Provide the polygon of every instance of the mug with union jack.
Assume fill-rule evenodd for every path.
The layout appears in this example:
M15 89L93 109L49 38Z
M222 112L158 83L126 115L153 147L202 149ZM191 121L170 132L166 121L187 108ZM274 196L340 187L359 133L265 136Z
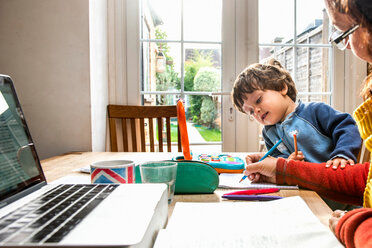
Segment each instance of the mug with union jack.
M91 181L93 183L113 183L117 184L120 183L124 184L129 183L135 183L135 162L128 160L111 160L107 161L101 161L92 163L90 167Z

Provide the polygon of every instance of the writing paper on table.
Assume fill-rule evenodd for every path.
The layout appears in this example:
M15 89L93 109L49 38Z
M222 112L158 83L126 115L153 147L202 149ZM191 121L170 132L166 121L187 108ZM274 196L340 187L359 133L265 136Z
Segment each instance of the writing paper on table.
M311 211L303 200L300 197L296 196L273 201L265 202L203 203L177 202L166 228L160 231L155 242L154 248L203 248L208 247L219 248L232 247L237 248L241 247L280 248L330 248L343 247L329 228L322 224L319 220Z
M270 188L291 189L298 189L298 186L278 185L270 183L253 183L248 179L246 179L239 183L240 179L244 176L244 174L234 173L221 173L219 176L219 188L230 188L235 189L233 188L239 189L248 188L246 189L253 188Z

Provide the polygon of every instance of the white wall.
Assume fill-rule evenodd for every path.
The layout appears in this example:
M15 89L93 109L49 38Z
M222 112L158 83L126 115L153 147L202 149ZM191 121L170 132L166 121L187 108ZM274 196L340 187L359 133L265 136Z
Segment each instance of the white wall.
M345 82L344 86L345 90L345 107L344 111L352 114L357 107L363 102L362 98L360 94L362 83L367 74L367 66L366 62L360 59L353 54L351 50L345 50Z
M334 67L335 69L332 76L334 81L334 89L333 87L334 96L344 96L342 97L334 97L332 100L332 105L335 109L352 114L355 109L362 103L362 99L360 95L360 91L362 83L367 74L367 66L366 62L358 58L349 50L341 51L337 49L334 49L333 57L334 59Z
M91 116L90 93L89 18L89 0L0 0L0 73L10 75L13 79L35 144L41 159L71 151L91 151Z
M92 141L92 151L105 151L106 129L106 125L108 97L108 33L107 26L108 28L107 15L107 0L95 0L90 2L89 10L90 34L90 61L91 95L91 117L92 135L91 133Z

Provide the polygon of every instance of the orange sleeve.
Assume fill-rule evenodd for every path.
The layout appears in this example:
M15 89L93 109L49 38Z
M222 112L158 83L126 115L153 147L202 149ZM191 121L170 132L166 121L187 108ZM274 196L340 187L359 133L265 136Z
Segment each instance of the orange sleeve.
M336 228L335 233L338 239L348 248L354 247L359 248L363 248L372 247L372 232L371 234L372 226L372 209L368 208L360 208L347 212L339 221Z
M325 163L312 163L300 161L290 160L279 158L277 163L276 180L278 184L297 185L301 187L313 190L323 197L344 203L356 205L362 205L363 201L363 195L366 185L370 163L359 164L355 164L354 166L346 166L346 168L334 170L334 169L325 167Z

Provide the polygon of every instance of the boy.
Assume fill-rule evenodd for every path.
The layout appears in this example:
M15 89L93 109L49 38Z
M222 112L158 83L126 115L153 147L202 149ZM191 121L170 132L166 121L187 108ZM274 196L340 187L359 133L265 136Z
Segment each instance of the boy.
M259 123L264 125L263 131L263 135L267 149L269 149L277 143L280 138L283 142L277 147L271 155L274 157L281 157L318 163L327 161L328 166L332 165L335 166L341 165L343 167L347 164L354 165L361 146L361 138L355 122L349 114L340 112L334 109L325 103L319 102L303 103L300 101L296 104L296 98L297 92L293 81L288 71L282 68L279 62L275 60L271 60L267 65L261 64L253 64L248 67L237 77L232 91L233 103L238 110L244 113L252 115ZM257 162L264 154L253 154L246 157L247 163ZM294 133L296 133L299 151L297 157L294 153Z

